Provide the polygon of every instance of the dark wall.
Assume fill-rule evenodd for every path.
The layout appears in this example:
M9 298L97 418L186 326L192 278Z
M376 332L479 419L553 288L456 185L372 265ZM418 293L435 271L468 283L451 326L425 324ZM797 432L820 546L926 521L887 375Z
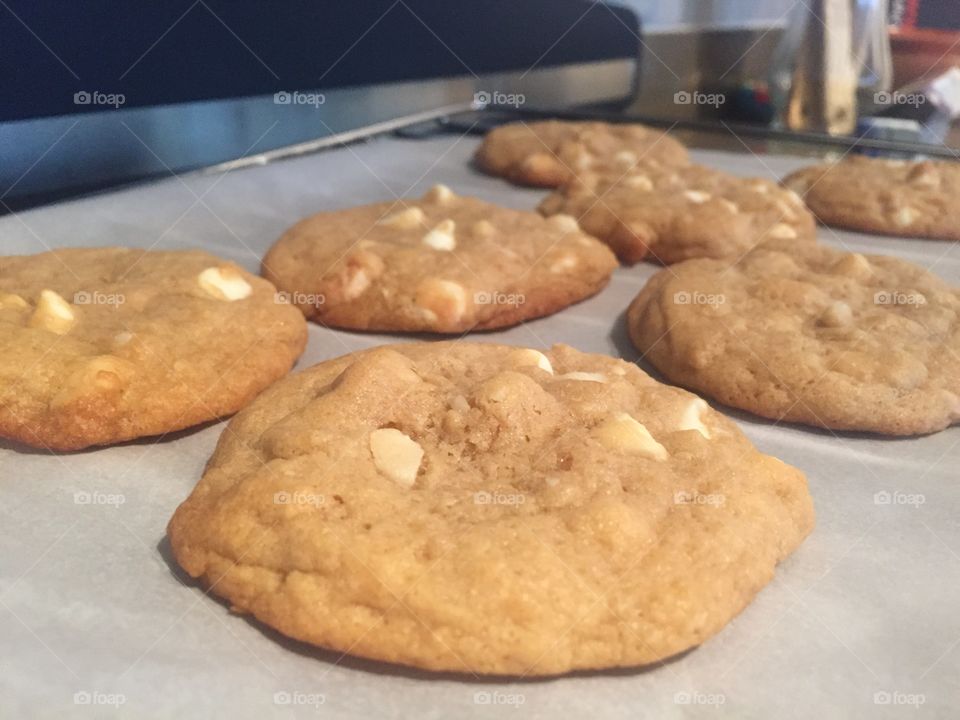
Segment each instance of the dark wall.
M362 0L331 2L300 0L172 0L164 3L139 0L78 2L67 0L7 0L0 12L0 120L103 110L111 95L122 95L125 107L264 94L290 89L326 88L435 77L476 74L637 55L637 21L631 12L583 0L498 0L494 1ZM96 101L85 105L83 93L102 93Z

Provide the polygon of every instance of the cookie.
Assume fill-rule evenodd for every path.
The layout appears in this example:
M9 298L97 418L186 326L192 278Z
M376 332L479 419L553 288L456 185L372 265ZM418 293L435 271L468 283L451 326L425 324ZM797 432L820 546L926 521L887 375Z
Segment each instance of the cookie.
M802 196L809 207L820 221L828 225L878 234L960 241L960 209L954 201L960 192L960 165L955 162L933 161L912 162L856 156L849 156L840 162L804 168L786 177L783 182Z
M617 261L602 243L580 231L574 219L562 216L547 220L532 212L512 210L456 194L439 184L420 199L375 204L319 214L302 221L285 233L263 259L263 273L310 318L326 325L361 330L455 333L504 327L551 313L594 294L607 283Z
M640 163L629 170L600 174L585 174L547 197L538 208L547 216L562 213L574 216L586 231L608 243L622 261L629 265L645 258L667 264L698 257L735 258L765 240L777 238L792 240L800 245L815 240L815 221L797 195L768 180L738 177L698 165L675 168Z
M651 278L627 311L629 331L634 344L666 378L731 405L777 421L785 420L839 430L859 430L891 435L910 435L936 432L960 420L960 292L918 266L894 258L842 252L814 244L799 247L794 243L776 240L755 249L734 266L720 260L698 259L674 265Z
M630 363L557 345L547 353L489 344L446 342L386 346L324 362L278 383L232 420L196 489L174 514L167 530L175 558L186 571L231 605L291 637L343 653L428 669L491 674L534 675L650 663L693 647L718 632L772 578L776 564L795 549L813 526L812 504L802 472L756 450L734 424L688 392L658 383Z
M502 125L488 132L475 155L475 163L485 172L502 177L514 183L542 187L558 187L584 172L627 167L641 161L673 166L688 163L688 152L683 145L663 132L637 124L614 124L599 122L574 122L549 120L528 123L519 122Z
M71 450L166 433L234 413L276 379L286 374L306 344L306 324L297 309L278 302L270 283L203 251L153 252L116 248L62 249L31 256L0 257L0 419L0 436L45 449Z

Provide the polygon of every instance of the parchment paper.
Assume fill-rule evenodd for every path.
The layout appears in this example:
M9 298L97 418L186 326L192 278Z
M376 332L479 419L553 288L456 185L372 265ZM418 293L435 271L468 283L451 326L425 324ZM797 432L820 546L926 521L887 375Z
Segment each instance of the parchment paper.
M289 641L206 596L173 568L164 540L165 523L197 481L223 427L218 423L163 439L59 456L0 443L0 715L4 718L123 717L526 718L817 718L960 717L960 427L918 439L884 439L777 425L726 409L759 447L806 471L817 508L817 529L746 611L708 643L669 663L643 672L602 672L542 681L490 681L435 675L347 658ZM519 189L475 172L467 163L477 140L448 136L418 141L389 138L215 177L175 179L0 218L0 248L4 254L32 253L59 246L119 245L165 248L202 247L257 271L259 258L287 225L312 212L420 193L435 182L516 208L534 208L543 192ZM636 358L624 331L622 312L655 267L642 264L618 271L603 294L554 316L475 339L541 347L560 341L591 351ZM819 229L822 242L858 251L894 254L921 264L954 284L960 284L960 253L954 243L874 237ZM297 367L398 338L327 331L312 325L308 350ZM743 175L778 176L809 160L698 152L695 160Z

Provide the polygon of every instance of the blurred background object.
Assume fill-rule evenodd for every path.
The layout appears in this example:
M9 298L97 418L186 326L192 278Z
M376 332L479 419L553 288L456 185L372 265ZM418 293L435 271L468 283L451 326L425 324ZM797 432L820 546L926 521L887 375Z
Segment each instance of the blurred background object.
M850 134L856 126L858 107L864 105L863 98L889 89L892 75L885 0L862 0L852 5L850 0L812 0L795 6L772 63L770 82L779 124L794 130L812 130L834 134Z

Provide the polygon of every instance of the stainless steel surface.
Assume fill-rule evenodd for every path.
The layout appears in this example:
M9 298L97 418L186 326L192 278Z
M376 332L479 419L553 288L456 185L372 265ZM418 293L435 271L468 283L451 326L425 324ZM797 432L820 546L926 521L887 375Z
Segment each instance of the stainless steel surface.
M439 108L376 123L318 139L296 144L198 169L194 172L206 175L214 175L308 154L370 138L421 123L427 123L445 118L452 115L469 112L475 108L476 102L470 102L444 106Z
M524 73L511 73L332 90L323 94L322 104L276 103L274 95L150 108L120 110L0 124L0 203L11 203L14 199L76 188L93 188L105 184L213 165L341 133L369 125L451 105L469 103L477 92L522 95L522 105L546 108L629 101L634 95L637 78L636 60L627 59L539 69Z

